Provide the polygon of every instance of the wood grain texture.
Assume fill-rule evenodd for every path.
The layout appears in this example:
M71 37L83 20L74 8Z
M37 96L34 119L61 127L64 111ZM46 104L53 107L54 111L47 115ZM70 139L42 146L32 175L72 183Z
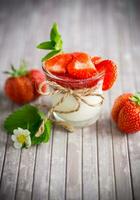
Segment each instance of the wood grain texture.
M126 16L127 18L127 13L121 10L121 9L125 9L127 10L122 2L117 1L113 4L108 7L108 12L110 12L110 10L114 11L117 6L118 10L118 15L113 14L113 18L106 18L108 19L107 26L108 28L109 26L112 31L112 33L107 40L109 48L108 49L108 54L110 54L115 58L113 59L119 60L120 64L119 68L120 74L118 81L114 88L115 89L111 91L110 97L111 103L115 97L122 93L122 83L121 82L123 73L124 75L128 74L127 73L127 69L124 73L122 71L122 65L123 67L125 55L127 54L127 51L125 47L124 42L127 38L128 30L127 32L126 22L123 21ZM126 199L133 199L132 194L131 175L130 177L131 170L129 164L128 145L126 136L121 134L116 128L112 122L112 125L113 142L114 156L114 160L115 166L114 164L115 169L116 183L116 193L117 199L124 199L124 194ZM121 28L123 24L123 30L124 31L120 32L119 28L121 25ZM113 45L109 43L110 39L113 41ZM120 14L123 17L119 18ZM125 51L125 53L122 59L122 56ZM121 49L118 51L120 47L121 45ZM114 34L116 31L116 35ZM125 91L129 91L129 88L128 90ZM123 58L123 63L122 61ZM123 181L122 179L123 176Z
M66 182L65 184L66 178L65 180L66 174L66 165L67 157L66 159L67 153L67 132L61 129L54 129L53 142L52 154L51 165L50 185L49 198L49 199L60 200L66 199L65 198L65 188Z
M138 0L109 0L105 1L101 0L49 0L45 1L29 0L19 1L15 0L11 2L7 0L8 4L4 1L1 1L0 12L0 112L0 122L1 126L0 135L0 199L5 200L47 200L61 200L65 199L70 200L125 200L140 199L140 191L139 187L140 183L140 133L127 136L119 132L114 124L110 119L110 110L115 98L123 92L140 90L139 86L140 82L140 70L139 66L140 60L140 40L139 36L140 30L140 4ZM77 130L74 134L69 134L64 130L54 127L49 143L34 147L27 150L19 151L13 148L11 138L6 135L2 127L3 122L5 118L16 106L9 101L4 95L3 88L6 77L2 72L9 69L9 64L12 63L18 66L20 59L25 58L29 63L29 67L41 67L40 58L46 53L36 49L36 44L48 39L51 25L55 20L58 23L64 40L64 48L67 51L86 51L93 55L101 55L116 60L119 67L119 76L117 81L112 90L106 93L106 98L101 116L98 122L89 127ZM44 102L49 103L49 99L45 97L37 99L39 103Z
M99 192L98 185L99 187L98 180L98 164L97 145L97 128L96 124L93 125L89 127L85 128L84 127L83 138L83 157L82 155L83 163L83 199L90 200L94 199L93 198L93 196L95 200L99 198Z
M66 177L67 175L66 192L66 198L71 200L75 199L79 200L82 199L82 130L78 130L77 132L76 130L76 134L69 134L68 137L68 145L67 162L67 172Z

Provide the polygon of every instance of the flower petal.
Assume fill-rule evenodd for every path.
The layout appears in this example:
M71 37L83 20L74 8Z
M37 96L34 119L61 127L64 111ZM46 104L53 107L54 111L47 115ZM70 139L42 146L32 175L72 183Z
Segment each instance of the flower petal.
M22 144L17 142L14 142L14 146L17 150L18 149L22 148Z
M26 146L27 148L31 146L31 138L29 136L26 141Z
M19 133L18 129L14 129L13 133L15 134L13 135L17 135Z
M23 131L25 129L23 129L19 127L18 126L18 131Z
M16 136L14 135L11 136L12 141L16 141Z
M29 130L25 129L27 130L24 130L25 135L28 136L31 134Z

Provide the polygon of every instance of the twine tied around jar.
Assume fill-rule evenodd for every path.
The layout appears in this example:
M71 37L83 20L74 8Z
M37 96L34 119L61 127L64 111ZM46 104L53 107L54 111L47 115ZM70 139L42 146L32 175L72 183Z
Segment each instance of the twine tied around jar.
M52 118L53 112L56 112L60 114L66 114L75 112L79 111L80 107L80 102L82 102L89 106L93 107L97 106L102 105L104 100L104 96L95 92L97 88L98 87L84 88L80 89L76 89L74 90L70 88L66 88L56 83L57 82L47 80L47 81L42 82L39 86L38 91L41 95L50 96L52 96L56 94L62 94L62 96L58 102L49 109L46 119L51 119L57 125L61 126L71 132L75 131L74 130L73 126L70 124L64 121L59 121ZM76 105L75 108L66 111L60 110L57 109L58 106L61 105L68 96L73 96L76 101ZM93 96L100 97L100 102L99 102L96 104L91 104L83 97L87 97L85 96ZM44 92L43 93L42 89L46 84L46 83L54 89L52 91ZM42 131L42 127L44 126L44 121L36 134L36 138L40 136ZM48 108L48 106L46 105L39 105L39 106Z

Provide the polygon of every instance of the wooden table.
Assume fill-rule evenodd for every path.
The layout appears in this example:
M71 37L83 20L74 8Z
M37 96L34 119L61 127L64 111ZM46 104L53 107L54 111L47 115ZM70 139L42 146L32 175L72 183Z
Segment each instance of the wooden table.
M67 51L86 51L93 55L101 55L116 60L119 67L119 76L117 82L111 91L106 92L106 98L102 114L98 122L89 127L77 130L72 135L61 129L54 128L50 142L21 151L14 149L11 139L2 128L0 134L0 200L11 200L15 199L20 200L44 200L48 199L53 200L77 200L81 199L90 200L112 200L116 199L121 200L140 200L140 133L129 135L128 136L120 133L110 119L110 112L114 99L123 92L128 91L135 91L140 89L140 23L139 12L140 8L139 1L115 0L109 0L105 1L101 0L81 0L30 1L10 1L6 4L3 2L0 7L0 68L1 72L0 85L0 121L2 125L4 118L17 107L8 100L3 93L3 87L6 76L1 73L10 68L9 63L19 64L21 58L25 58L29 63L31 67L41 67L40 57L45 53L36 49L36 44L49 38L49 31L51 26L54 21L58 22L64 41L64 49ZM45 102L45 98L39 98L39 102Z

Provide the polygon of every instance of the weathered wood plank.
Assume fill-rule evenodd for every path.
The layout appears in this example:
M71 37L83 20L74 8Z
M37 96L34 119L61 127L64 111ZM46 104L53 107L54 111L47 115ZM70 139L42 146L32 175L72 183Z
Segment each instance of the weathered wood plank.
M140 61L140 43L139 34L140 30L139 13L139 9L140 7L139 2L135 1L131 2L131 0L128 5L129 15L129 25L131 28L129 32L130 34L130 46L131 58L130 56L131 63L130 67L131 67L133 75L133 84L135 84L135 91L133 92L139 91L139 87L140 79L139 75L140 71L139 65ZM140 182L140 171L139 173L140 165L140 147L139 149L140 143L140 133L136 133L138 134L131 135L130 134L128 139L129 145L129 150L131 166L132 181L133 185L134 198L137 200L140 198L140 192L139 188Z
M96 123L91 126L83 129L83 153L82 151L83 157L83 199L92 200L94 197L94 200L99 199L99 187L98 166L97 145L97 127ZM83 12L84 13L84 17L83 19L80 23L82 27L85 27L81 34L81 38L82 46L84 51L88 51L91 55L101 55L102 49L102 44L98 46L98 32L100 32L100 26L98 26L98 22L100 18L100 13L99 15L100 7L100 2L98 1L90 1L88 4L86 0L82 6L81 16ZM94 28L94 27L96 27L96 32ZM92 13L91 10L91 6L92 8Z
M68 135L68 147L67 162L67 166L66 191L66 199L74 200L74 199L78 200L82 199L82 162L82 130L78 129L75 133L71 134Z
M93 125L89 127L85 128L84 127L83 134L83 198L89 200L94 198L95 200L98 199L99 195L98 192L98 175L97 156L97 139L96 128L96 124Z
M16 194L16 199L24 200L25 199L31 199L32 189L32 179L34 171L35 154L35 147L33 147L29 149L31 150L22 150L21 155L19 167L17 183Z
M124 17L125 13L123 9L123 12L122 10L125 6L126 2L114 2L114 4L110 5L109 3L108 8L108 12L112 11L113 15L113 17L107 18L107 24L108 30L112 31L107 40L107 44L108 54L111 54L114 59L118 60L120 66L119 67L119 78L116 84L112 90L111 91L111 102L113 103L115 98L122 93L122 85L121 81L122 75L122 67L124 60L125 53L127 52L126 48L124 46L123 42L126 38L126 33L125 36L122 34L127 32L127 28L129 27L124 25L127 23L127 18L124 22ZM126 198L128 199L132 199L132 193L131 176L130 171L128 150L127 137L119 132L114 125L113 123L112 125L113 143L114 153L114 157L116 185L116 190L117 198L121 200L122 199ZM118 10L117 14L115 14L115 12L116 6ZM120 32L120 28L121 30L123 29L125 31ZM111 43L108 41L112 41Z
M106 95L106 99L104 103L104 111L101 116L101 117L98 122L97 131L98 137L98 159L99 177L99 183L100 199L107 200L111 200L115 199L115 190L114 171L113 157L112 142L112 137L110 127L110 117L109 108L110 108L108 95Z
M37 150L36 161L34 175L34 180L32 194L32 199L35 200L44 200L48 199L49 189L50 167L50 163L52 152L52 136L48 144L43 144L39 146L38 146Z
M34 169L36 160L36 147L33 147L27 150L22 150L20 159L20 163L19 167L17 184L16 193L16 199L24 200L25 199L31 199L32 197L33 178L34 174ZM36 40L37 34L34 34L34 38L32 35L36 32L36 27L37 27L41 16L39 10L35 9L34 10L28 21L31 25L27 30L26 28L26 32L28 36L26 40L25 42L24 40L24 45L25 45L23 54L22 57L23 55L26 61L28 57L28 59L29 63L33 63L28 67L32 68L36 63L36 58L34 58L34 54L33 49L35 49L35 46L34 41ZM30 9L30 10L34 8L33 5L28 5L31 6ZM26 27L27 29L27 24ZM34 43L34 47L33 45Z
M13 148L10 136L8 140L8 141L6 154L3 171L2 176L0 192L0 195L1 199L6 199L11 198L9 199L14 199L15 195L16 184L18 172L18 167L20 155L20 152ZM8 63L9 61L13 62L21 56L23 49L24 43L22 43L20 42L20 38L24 38L26 34L25 35L25 30L23 27L26 23L26 19L24 16L21 21L20 18L23 13L20 11L19 13L19 11L15 14L14 9L13 11L14 15L11 15L10 24L9 26L10 38L8 34L4 36L8 38L7 39L5 43L5 48L4 46L5 52L3 52L4 59L7 54L8 54L7 59ZM16 46L15 51L12 49ZM22 24L22 29L21 27Z
M110 127L110 108L109 97L108 92L105 96L105 100L103 108L103 111L99 120L98 119L97 128L97 150L98 166L98 170L99 190L99 199L107 200L111 200L116 199L115 183L114 170L113 150L112 141L112 135ZM98 55L101 55L105 57L107 57L106 46L106 37L107 37L104 31L105 29L106 31L106 23L105 19L111 16L107 16L107 5L103 1L102 4L100 2L98 9L99 15L96 16L98 16L98 20L96 25L97 27L97 45L99 53L101 53ZM100 46L103 48L99 48L98 46ZM102 21L103 23L100 22Z
M130 68L131 63L127 61L127 56L131 56L128 48L127 47L130 39L128 34L129 32L129 26L127 22L127 18L126 14L127 10L127 3L125 2L116 2L116 3L112 9L113 11L117 6L118 10L118 14L117 15L113 15L114 20L109 19L111 20L107 23L111 26L112 31L112 35L109 37L108 41L112 40L112 42L114 37L114 43L113 43L118 50L114 54L113 50L109 44L110 49L110 53L119 61L120 68L119 66L119 78L118 82L114 88L115 89L111 91L111 101L113 102L116 97L122 93L122 88L124 92L125 91L129 91L131 89L126 86L127 81L122 79L122 78L124 74L128 77L129 77L131 69ZM114 150L115 170L116 178L117 198L120 199L125 199L123 198L132 199L133 197L132 191L131 174L131 170L129 160L129 153L128 151L129 149L126 136L119 133L119 132L113 124L112 126L113 138ZM132 79L130 81L131 87L133 87ZM115 32L117 33L115 37ZM120 29L122 30L120 33ZM127 65L127 70L126 68Z
M67 144L67 133L61 129L57 129L59 128L55 129L54 128L53 145L52 155L51 166L50 184L49 199L59 200L61 200L65 199L65 188L66 170L66 166Z
M3 93L3 86L5 81L4 74L3 75L4 68L0 68L0 103L0 110L2 114L1 116L0 114L0 125L1 129L0 138L1 139L0 142L0 178L2 173L5 156L6 149L7 135L6 135L4 130L3 129L3 124L4 120L9 113L11 109L11 105L9 101L4 99L6 98L5 97ZM9 29L10 20L6 23L3 22L6 21L8 17L7 18L7 14L5 10L2 10L0 13L0 22L1 26L0 31L0 65L3 66L8 66L8 64L4 58L5 50L4 46L7 41L6 37L4 37L7 30L9 30L8 27ZM12 13L11 14L12 16Z

